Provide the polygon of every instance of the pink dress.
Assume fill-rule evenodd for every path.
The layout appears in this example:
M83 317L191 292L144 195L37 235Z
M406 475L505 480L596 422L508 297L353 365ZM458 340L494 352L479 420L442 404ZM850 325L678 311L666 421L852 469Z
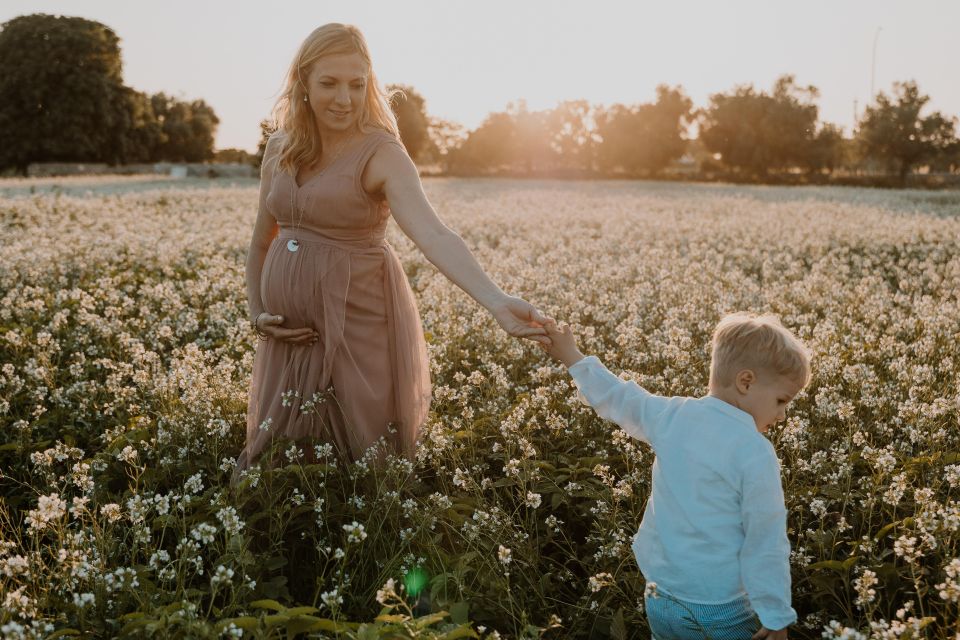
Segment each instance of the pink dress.
M384 238L390 212L385 201L368 195L361 186L362 171L378 147L385 144L400 144L392 134L378 130L354 141L324 171L298 187L294 176L275 165L266 201L267 210L281 226L266 255L261 274L261 296L266 312L283 315L285 328L312 327L321 335L314 345L295 345L272 339L259 340L255 355L249 397L246 445L238 459L237 470L248 469L276 436L298 439L309 437L332 443L344 458L356 459L382 436L399 453L412 457L420 427L428 412L431 394L427 353L420 318L407 278L391 245ZM287 248L291 238L300 244L295 252ZM278 163L277 156L264 161Z

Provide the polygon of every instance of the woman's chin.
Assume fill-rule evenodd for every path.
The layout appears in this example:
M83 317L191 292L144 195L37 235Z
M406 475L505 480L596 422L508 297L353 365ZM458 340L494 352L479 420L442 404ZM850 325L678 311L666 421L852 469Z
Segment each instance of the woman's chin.
M323 128L333 131L345 131L355 126L357 122L357 118L352 115L350 117L340 118L332 116L324 117L321 121Z

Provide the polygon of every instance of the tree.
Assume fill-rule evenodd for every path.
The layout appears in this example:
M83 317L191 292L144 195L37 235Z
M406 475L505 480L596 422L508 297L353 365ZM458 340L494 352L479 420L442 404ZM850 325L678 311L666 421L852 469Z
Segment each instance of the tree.
M730 94L712 94L710 106L701 112L701 139L710 151L721 154L723 164L757 175L764 175L773 170L809 165L809 156L815 138L818 109L813 101L819 94L814 86L798 87L792 75L785 75L777 80L771 94L756 92L752 86L739 86Z
M806 166L810 172L819 172L825 170L830 174L844 162L845 144L841 128L834 124L824 123L809 144L806 156Z
M496 112L489 115L479 127L469 133L461 145L450 152L450 166L456 172L466 171L470 172L482 169L493 169L509 164L512 159L512 142L515 132L515 123L510 113Z
M419 161L430 150L429 121L426 111L425 100L415 89L406 85L392 84L387 87L388 91L396 91L391 102L391 106L396 116L401 139L410 157L415 161Z
M619 168L631 173L658 174L672 161L680 157L686 149L685 130L691 119L692 102L684 93L681 87L673 88L661 84L657 89L657 102L630 107L619 104L597 112L597 134L602 140L597 151L600 167L608 171Z
M463 144L466 136L463 126L458 123L431 116L428 132L431 142L432 160L437 161L449 169L451 152Z
M245 150L236 148L218 149L214 155L214 161L222 163L231 163L249 165L256 165L257 159L255 155L251 154Z
M158 93L151 96L151 102L154 113L163 133L163 137L157 149L154 159L175 162L202 162L214 158L214 135L219 121L212 108L202 100L187 102L177 100L163 93Z
M954 140L945 146L935 158L930 162L931 170L935 171L951 173L956 172L960 169L960 140L954 137Z
M553 135L550 126L550 111L529 111L524 99L515 104L508 104L508 114L513 122L513 130L508 146L510 162L520 165L525 172L530 173L536 170L551 169L556 163L558 153L551 144Z
M550 111L528 111L525 101L507 104L507 111L490 114L478 128L470 132L461 145L450 153L450 166L454 172L465 171L514 169L529 173L553 168L557 160L557 152L551 143L553 133L550 129Z
M546 114L546 124L550 134L550 144L556 154L556 160L561 167L569 169L592 170L596 146L593 128L594 113L586 100L561 102L556 108Z
M121 110L125 119L122 128L124 134L118 141L119 147L110 151L108 155L116 163L149 162L156 159L159 147L164 139L162 128L155 116L150 96L123 86L120 98L125 108Z
M28 163L39 161L116 161L124 157L130 119L128 110L131 102L122 81L119 39L111 29L102 24L81 18L36 14L15 18L3 24L0 33L0 140L0 169L12 166L25 174Z
M261 168L262 163L267 143L269 138L276 130L271 119L264 119L259 122L260 134L260 138L258 142L257 151L253 163L256 168Z
M944 156L956 141L955 130L955 118L949 118L937 111L923 118L920 114L930 97L922 94L914 81L895 83L892 99L881 91L877 96L875 105L868 106L859 124L857 138L865 155L874 157L897 171L902 185L912 168L925 162L932 162Z

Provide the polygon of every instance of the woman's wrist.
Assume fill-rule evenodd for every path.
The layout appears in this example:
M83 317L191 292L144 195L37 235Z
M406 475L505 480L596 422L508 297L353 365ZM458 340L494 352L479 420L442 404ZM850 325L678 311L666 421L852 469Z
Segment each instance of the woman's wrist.
M268 312L260 311L251 321L252 327L254 331L260 339L265 339L270 336L261 330L258 322L261 317Z
M488 292L484 295L477 296L476 301L489 312L492 313L506 305L510 297L504 292L498 288L496 290Z

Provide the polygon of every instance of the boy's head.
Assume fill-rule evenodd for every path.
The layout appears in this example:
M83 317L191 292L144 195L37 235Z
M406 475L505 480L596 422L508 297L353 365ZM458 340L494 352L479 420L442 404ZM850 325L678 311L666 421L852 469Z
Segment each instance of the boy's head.
M746 313L735 313L722 318L713 333L710 379L710 392L752 415L759 431L764 431L784 418L787 405L808 383L811 377L810 356L805 346L772 315L758 315Z

